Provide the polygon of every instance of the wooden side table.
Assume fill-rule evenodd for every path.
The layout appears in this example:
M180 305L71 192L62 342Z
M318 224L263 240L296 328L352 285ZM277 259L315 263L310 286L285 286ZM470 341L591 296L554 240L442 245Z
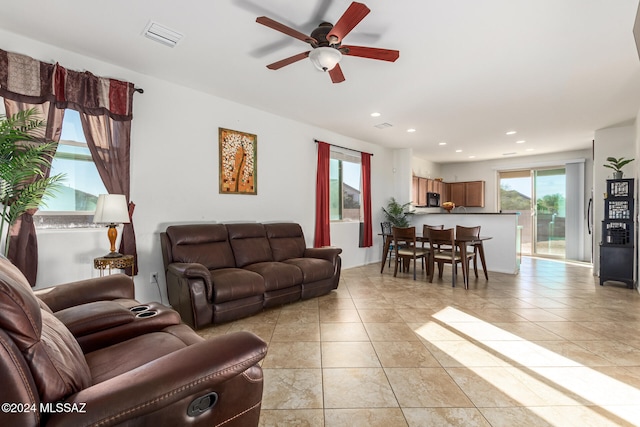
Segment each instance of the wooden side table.
M106 257L102 257L94 258L94 268L99 269L100 273L100 277L104 276L105 269L108 269L110 275L113 268L120 269L125 269L130 267L133 272L134 268L134 255L124 255L121 257L114 258Z

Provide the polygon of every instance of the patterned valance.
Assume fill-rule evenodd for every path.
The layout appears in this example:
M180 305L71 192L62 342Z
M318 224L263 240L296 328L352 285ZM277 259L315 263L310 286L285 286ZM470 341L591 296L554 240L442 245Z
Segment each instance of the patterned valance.
M106 114L114 120L125 121L132 119L132 102L135 84L118 80L96 76L89 72L80 72L66 69L58 64L51 64L39 61L24 55L4 51L0 49L0 96L16 101L38 104L46 102L53 102L57 108L63 109L68 108L92 115L101 115Z

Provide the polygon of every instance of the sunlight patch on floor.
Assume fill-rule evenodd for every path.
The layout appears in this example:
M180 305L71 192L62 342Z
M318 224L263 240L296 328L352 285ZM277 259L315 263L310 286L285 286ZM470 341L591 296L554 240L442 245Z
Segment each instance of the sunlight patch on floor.
M493 389L501 390L506 399L515 400L551 424L560 426L565 424L547 411L537 411L536 406L581 406L587 410L594 425L603 424L624 420L631 423L638 422L637 414L629 414L629 405L637 405L640 400L640 390L520 337L452 307L448 307L433 315L436 322L428 322L420 326L415 332L451 359L450 364L469 370ZM470 381L471 392L477 392L481 387L478 383Z

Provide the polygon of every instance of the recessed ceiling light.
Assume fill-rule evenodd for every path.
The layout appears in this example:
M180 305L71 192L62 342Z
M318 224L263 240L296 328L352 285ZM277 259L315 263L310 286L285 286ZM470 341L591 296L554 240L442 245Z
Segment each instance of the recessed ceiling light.
M526 151L533 151L536 149L532 148L527 148Z
M518 144L522 144L526 142L525 140L519 140L515 142Z
M477 156L473 155L470 155L469 158L474 158Z
M458 149L454 152L459 153L460 153L464 150Z
M439 145L442 146L447 145L447 143L445 142L440 142Z
M411 128L407 129L408 134L409 133L413 133L416 132L416 129L412 128Z
M506 135L513 135L517 133L518 132L511 130L513 131L508 131L507 130Z
M382 114L378 112L374 112L370 114L372 118L373 117L380 117L381 115Z

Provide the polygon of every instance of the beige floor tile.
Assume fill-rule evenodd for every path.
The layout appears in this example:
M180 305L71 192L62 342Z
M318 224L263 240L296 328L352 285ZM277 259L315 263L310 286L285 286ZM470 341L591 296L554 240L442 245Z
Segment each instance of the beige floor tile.
M440 368L384 368L401 408L444 407L473 407L472 403L444 369Z
M362 323L322 323L320 326L322 341L369 341L367 333Z
M361 318L363 322L368 323L403 323L404 321L402 317L398 313L396 310L382 309L378 310L372 309L360 309L358 311Z
M408 422L409 427L440 427L444 426L457 427L489 427L491 426L478 409L472 408L404 408L403 411Z
M510 362L497 352L480 344L479 342L465 341L431 341L429 342L424 342L424 345L443 367L490 367L509 366Z
M370 367L381 367L380 362L372 345L370 342L322 342L322 368Z
M272 335L272 341L320 341L320 327L319 323L278 323Z
M397 367L410 367L414 368L427 367L441 367L439 363L421 342L413 341L396 341L392 342L372 342L382 366L386 368Z
M272 342L269 346L268 351L263 363L263 368L321 368L321 347L320 342L313 342L300 341L296 342Z
M364 323L364 326L372 342L379 341L419 341L418 337L412 329L404 323Z
M323 387L325 402L325 408L331 409L344 408L382 408L399 407L384 370L377 368L330 368L323 370Z
M361 409L326 409L325 414L326 426L335 427L397 427L408 426L403 413L399 408L363 408Z
M321 308L319 312L319 318L321 323L359 323L361 320L358 310L352 309L343 309L337 310L335 309Z
M263 369L264 375L264 383L262 409L323 409L322 370L318 369Z
M288 426L305 427L325 427L324 417L323 409L307 409L285 410L268 410L264 409L261 411L259 427L284 427Z

